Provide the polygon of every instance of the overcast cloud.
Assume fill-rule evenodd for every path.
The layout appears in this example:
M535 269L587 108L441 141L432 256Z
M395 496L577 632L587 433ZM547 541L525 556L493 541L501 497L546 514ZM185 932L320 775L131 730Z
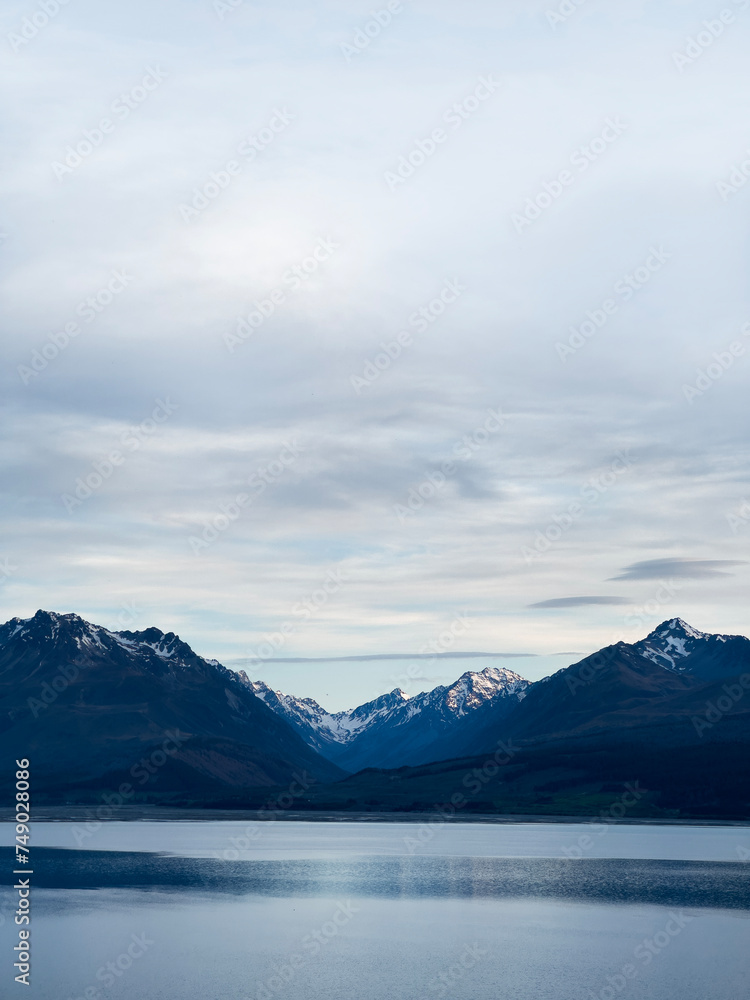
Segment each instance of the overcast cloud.
M750 187L733 167L749 160L748 63L750 3L726 1L733 18L708 39L720 5L682 0L586 4L555 25L553 2L409 0L378 30L371 3L163 0L115 6L75 0L44 24L34 2L4 5L3 279L4 329L2 356L4 559L0 590L4 619L45 608L75 612L107 626L172 628L204 654L239 662L282 634L279 658L418 653L463 615L471 621L450 650L533 652L540 676L560 646L590 651L616 638L638 639L664 618L680 615L700 629L745 633L750 501L746 407L750 377L747 227Z

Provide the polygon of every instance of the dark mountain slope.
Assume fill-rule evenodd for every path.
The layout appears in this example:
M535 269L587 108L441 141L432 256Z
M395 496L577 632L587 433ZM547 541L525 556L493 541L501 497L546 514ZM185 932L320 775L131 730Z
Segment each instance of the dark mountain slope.
M305 770L313 781L334 780L344 773L311 749L285 721L266 707L234 672L198 656L175 635L154 630L114 633L74 616L39 612L29 620L14 619L0 627L0 752L8 759L31 758L35 796L64 796L116 789L125 781L133 787L133 794L181 792L199 797L223 789L284 786Z
M699 638L689 650L682 645L685 623L676 618L659 626L647 639L635 644L616 643L531 686L522 702L504 719L491 721L482 732L475 733L472 752L480 752L505 736L526 742L555 739L582 734L604 733L616 730L671 725L677 742L690 739L696 725L691 720L706 710L706 704L713 698L726 698L724 684L737 678L750 670L750 641L744 637L725 637L695 633ZM731 710L740 714L750 712L750 699L741 694L736 704L731 702ZM659 653L659 646L670 648L675 637L682 652L672 658ZM679 735L683 728L687 731L685 736Z

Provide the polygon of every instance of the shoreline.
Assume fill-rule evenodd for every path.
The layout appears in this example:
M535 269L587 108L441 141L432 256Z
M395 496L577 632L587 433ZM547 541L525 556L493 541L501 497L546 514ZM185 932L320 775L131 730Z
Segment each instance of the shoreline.
M600 815L548 816L517 814L480 814L445 816L437 810L416 813L390 812L369 812L293 811L204 809L156 806L137 806L103 807L100 803L89 805L38 806L31 816L31 823L72 823L96 819L104 823L121 822L268 822L365 823L421 824L433 822L464 824L507 825L520 824L583 825L601 822ZM696 819L682 819L651 817L626 817L612 821L611 825L693 827L750 827L750 820ZM0 808L0 823L15 823L15 813L9 808Z

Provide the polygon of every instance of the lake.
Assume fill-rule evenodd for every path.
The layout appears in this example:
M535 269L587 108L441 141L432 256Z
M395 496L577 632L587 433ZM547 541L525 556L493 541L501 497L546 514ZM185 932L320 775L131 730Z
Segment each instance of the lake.
M449 997L459 1000L642 1000L736 1000L747 992L750 919L750 828L569 824L439 824L188 822L37 823L33 828L32 987L13 983L13 896L6 887L0 896L3 993L47 1000L273 1000L410 1000ZM11 825L1 824L3 872L13 869Z

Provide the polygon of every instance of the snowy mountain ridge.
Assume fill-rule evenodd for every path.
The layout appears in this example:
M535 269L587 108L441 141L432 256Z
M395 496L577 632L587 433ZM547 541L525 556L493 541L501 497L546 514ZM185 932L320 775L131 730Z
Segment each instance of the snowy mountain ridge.
M95 654L102 655L118 648L131 656L155 655L162 661L170 661L170 668L180 667L185 668L198 662L225 670L218 660L209 660L199 656L173 632L164 633L154 626L139 632L123 630L114 631L87 621L75 614L63 614L38 610L35 615L25 619L14 617L0 627L0 649L12 641L30 644L48 642L73 657Z
M455 683L410 697L398 688L353 710L329 713L311 698L300 698L271 690L264 682L246 680L256 695L278 714L285 718L309 745L340 766L350 770L416 765L463 755L489 724L503 726L529 693L550 689L572 667L566 668L533 684L506 668L489 667L479 672L465 672ZM665 671L704 682L727 676L733 670L750 669L750 640L744 637L701 632L677 617L660 623L643 639L634 643L619 643L607 648L629 650Z
M312 698L300 698L273 690L262 681L251 681L245 676L246 682L257 696L294 726L310 745L337 760L342 750L371 735L384 745L392 739L394 732L397 739L414 737L418 743L417 729L423 730L421 741L429 741L442 729L448 727L477 710L501 700L516 703L522 699L530 682L507 668L486 667L482 672L465 672L453 685L437 687L410 697L400 687L354 709L333 713L327 711Z
M694 628L680 618L674 618L660 624L644 639L634 644L634 648L644 657L659 665L678 673L685 673L691 671L690 657L695 653L704 650L713 645L727 643L744 637L702 632Z

